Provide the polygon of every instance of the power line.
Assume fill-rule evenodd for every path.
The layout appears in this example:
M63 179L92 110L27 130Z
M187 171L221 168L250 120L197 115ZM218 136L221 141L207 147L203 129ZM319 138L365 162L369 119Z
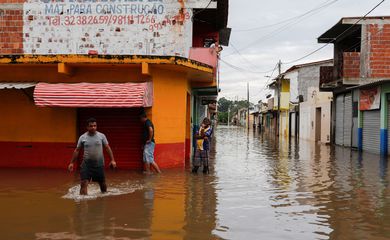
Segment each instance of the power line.
M316 7L300 15L286 19L276 23L268 25L246 29L237 29L239 30L234 29L235 32L248 32L255 31L272 27L277 26L284 23L288 22L292 20L298 19L307 15L310 13L320 9L324 7L322 6L333 0L327 0Z
M192 17L193 17L198 14L206 10L207 10L207 9L210 5L213 0L210 0L208 4L206 5L207 6L202 9L194 13Z
M369 40L369 38L365 38L364 40L360 41L357 42L357 43L350 47L344 50L346 52L350 51L350 50L354 49L360 45L367 43ZM374 34L370 34L370 36L371 38L378 35L383 32L385 28L382 28Z
M230 43L230 44L233 48L239 55L243 60L244 60L250 65L255 68L257 68L257 66L256 66L241 54L239 50L232 44L234 43Z
M295 25L302 21L306 18L314 15L321 10L339 1L340 0L331 0L333 1L326 3L328 4L323 5L314 12L312 12L304 14L305 16L300 18L295 21L290 22L261 37L257 39L251 43L240 49L238 50L242 51L252 46L257 44L262 41L272 38L290 27ZM224 57L227 57L233 54L234 53L231 53Z
M306 58L312 55L321 50L330 44L335 42L336 41L346 33L354 27L361 21L364 19L372 12L382 4L386 1L384 0L383 0L380 2L368 12L356 22L351 26L333 39L324 45L309 53L299 58L292 61L286 62L282 64L291 64L297 62Z
M253 96L254 97L258 96L265 88L269 82L271 80L274 73L278 66L278 63L277 63L274 68L271 71L265 72L262 73L268 73L272 71L271 76L270 74L269 78L265 84L265 85L262 91ZM244 71L243 72L240 71L241 74L245 75L248 73Z
M232 64L222 59L219 60L224 63L228 66L235 70L247 73L247 72L252 73L265 74L273 71L273 69L271 69L267 71L253 71L239 67Z
M274 70L272 72L267 81L263 87L260 91L261 92L259 92L255 95L253 96L257 96L261 94L268 86L268 85L272 79L273 75L275 72L275 71L278 67L279 63L278 62L275 66Z

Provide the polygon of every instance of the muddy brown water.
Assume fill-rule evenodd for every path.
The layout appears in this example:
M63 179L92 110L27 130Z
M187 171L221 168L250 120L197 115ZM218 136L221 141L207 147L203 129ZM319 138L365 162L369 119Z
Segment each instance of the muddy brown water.
M362 154L339 147L333 147L302 141L275 140L273 136L262 135L240 128L220 126L216 131L211 154L211 173L205 176L201 173L197 175L190 174L188 169L165 170L161 175L146 176L138 172L106 171L110 194L101 196L96 185L90 186L88 198L79 198L78 193L78 176L61 170L17 169L0 169L0 239L205 239L390 239L390 205L389 174L387 159L381 159L378 155Z

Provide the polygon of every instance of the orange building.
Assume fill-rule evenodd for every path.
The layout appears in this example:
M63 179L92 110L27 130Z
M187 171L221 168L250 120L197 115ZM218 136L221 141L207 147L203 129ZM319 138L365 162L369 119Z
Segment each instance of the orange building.
M11 4L0 0L0 9L7 4L7 8L0 19L0 69L0 151L0 167L35 167L64 168L69 161L79 135L85 131L85 119L91 117L97 118L98 130L106 134L112 148L119 167L125 169L140 169L142 164L141 135L142 126L137 119L141 109L145 109L155 126L156 149L155 153L156 161L162 168L177 167L184 167L191 154L192 129L200 120L203 107L201 103L204 96L215 98L218 92L216 75L217 65L217 50L206 45L213 41L224 43L227 38L219 34L226 32L228 1L211 1L208 7L204 8L209 1L200 1L187 5L181 2L163 1L159 5L139 2L144 9L155 9L155 11L135 16L132 12L121 15L114 13L102 15L96 3L89 3L92 10L87 14L85 25L83 13L74 13L68 16L57 16L55 12L36 11L36 15L27 15L28 9L50 9L47 2L38 3L34 2ZM141 15L151 20L143 22L135 19ZM96 37L106 36L97 46ZM75 25L67 25L72 16L75 20ZM69 3L63 5L69 10L75 7ZM10 10L10 6L19 9L23 6L24 11ZM138 34L147 27L151 33ZM5 44L11 39L21 44ZM92 20L88 26L90 15ZM80 26L77 21L80 16Z

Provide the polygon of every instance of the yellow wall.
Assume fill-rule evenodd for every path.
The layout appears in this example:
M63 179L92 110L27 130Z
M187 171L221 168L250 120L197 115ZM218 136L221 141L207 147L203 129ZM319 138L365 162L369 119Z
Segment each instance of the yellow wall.
M1 115L0 122L0 141L40 142L76 142L76 110L67 108L40 108L36 107L31 99L21 90L0 90L0 111Z
M154 100L152 110L153 121L155 129L156 142L161 144L166 143L184 143L186 136L186 110L187 84L187 80L185 75L177 72L159 69L154 72L153 76Z
M76 141L77 125L76 108L39 108L20 90L0 90L0 108L2 119L0 119L0 141L29 141L72 142ZM154 100L153 107L146 109L148 115L154 122L156 134L156 140L159 144L170 143L183 143L190 138L191 130L187 113L187 100L187 93L191 94L193 83L188 80L188 72L178 67L165 65L154 65L151 69L149 78L153 81ZM149 77L141 74L140 68L136 66L104 66L94 65L73 67L74 75L70 76L58 73L57 65L53 64L41 65L13 65L5 69L0 76L0 81L10 82L15 81L24 82L47 82L51 83L60 82L68 83L79 82L126 82L145 81ZM25 119L25 121L14 121L18 117Z
M282 82L282 88L281 92L289 92L290 90L290 81L287 79L283 79Z

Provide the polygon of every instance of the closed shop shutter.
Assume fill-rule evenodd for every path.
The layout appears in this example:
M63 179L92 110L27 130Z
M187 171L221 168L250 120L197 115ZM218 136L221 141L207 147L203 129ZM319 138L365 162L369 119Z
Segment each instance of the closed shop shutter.
M390 126L390 102L388 102L388 106L387 119L388 120L387 125L388 127L387 128L389 132ZM388 153L390 156L390 134L388 134Z
M375 110L371 111L364 111L363 114L363 150L368 152L375 153L379 153L380 151L380 111L378 110Z
M86 130L86 120L91 117L97 118L97 130L105 134L112 150L119 169L142 169L142 125L139 120L140 108L108 109L96 109L79 109L78 113L79 135L83 134ZM110 160L107 154L105 153L106 168Z
M338 145L343 145L344 127L344 95L338 95L336 99L336 123L335 129L336 127L335 136L335 143Z
M295 136L296 130L295 131L296 127L296 115L294 111L292 114L291 112L291 136Z
M343 144L343 145L347 147L351 147L352 133L352 95L350 94L346 94L344 100L344 124L343 131L344 129L344 134L343 139L344 137Z

